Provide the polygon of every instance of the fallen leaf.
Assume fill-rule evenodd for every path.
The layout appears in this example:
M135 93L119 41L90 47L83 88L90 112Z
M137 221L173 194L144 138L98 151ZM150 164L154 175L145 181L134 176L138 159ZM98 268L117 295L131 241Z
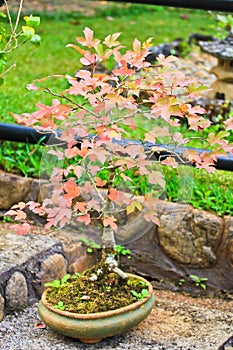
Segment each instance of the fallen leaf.
M34 328L41 329L45 329L46 327L47 326L43 323L41 322L37 322L39 323L35 324Z

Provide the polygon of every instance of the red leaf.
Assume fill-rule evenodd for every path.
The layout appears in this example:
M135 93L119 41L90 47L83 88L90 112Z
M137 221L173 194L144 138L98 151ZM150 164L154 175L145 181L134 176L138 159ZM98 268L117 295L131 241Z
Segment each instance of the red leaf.
M35 84L31 83L32 84L27 84L26 88L27 90L31 90L38 91L39 89Z
M224 122L226 130L233 130L233 117L230 118L225 121Z
M19 224L11 225L10 227L14 230L17 235L23 235L21 236L27 235L30 231L31 226L27 223L22 223L24 224Z
M108 196L109 199L114 202L115 201L116 201L118 197L118 193L116 189L112 188L111 187L110 192Z
M73 148L68 149L65 151L65 155L68 159L71 158L72 158L78 155L79 153L79 151L77 147L73 147Z
M34 328L41 329L45 329L46 327L44 323L40 322L37 323L37 325L36 323Z
M84 34L84 38L82 37L76 37L77 42L83 46L87 46L89 48L97 47L100 42L100 40L98 39L94 39L93 36L93 32L90 28L86 27L85 28L83 32Z
M131 76L135 74L133 73L135 73L133 69L129 69L127 65L127 62L124 60L120 61L121 65L120 67L113 70L112 72L114 75Z
M78 216L77 219L78 221L84 223L86 225L88 225L91 221L90 215L89 214L85 214L85 215Z

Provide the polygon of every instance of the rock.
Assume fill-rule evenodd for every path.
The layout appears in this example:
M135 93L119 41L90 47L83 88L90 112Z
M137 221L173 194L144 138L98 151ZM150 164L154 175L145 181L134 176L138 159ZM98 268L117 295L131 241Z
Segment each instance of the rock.
M16 311L21 310L28 306L28 291L27 282L24 276L21 272L20 272L15 271L11 276L7 283L5 291L6 299L6 307L8 311Z
M57 279L61 279L67 272L67 262L63 255L59 254L55 254L50 256L41 263L40 271L38 274L37 279L39 279L41 283L40 282L41 291L39 292L42 292L44 288L44 283L53 281L53 280Z
M5 302L4 299L0 293L0 323L4 317L4 306Z
M81 273L95 264L96 264L96 258L95 254L91 253L90 254L86 253L85 252L84 256L80 257L77 261L73 262L69 267L68 272L72 274L73 274L76 272Z
M40 198L39 194L40 192L40 188L43 188L43 186L46 186L47 182L46 180L41 180L23 177L18 175L7 173L0 171L0 186L1 190L0 197L0 209L8 210L11 206L21 201L27 202L28 200L37 201L38 197Z
M0 208L3 209L8 209L13 205L19 202L20 201L25 201L27 197L30 192L32 181L32 179L28 178L24 178L17 175L4 173L5 172L0 171L0 186L1 190L0 195Z
M230 265L233 269L233 217L225 217L225 227L226 235L225 235L228 241L228 253L226 250L226 256L228 259Z
M68 266L73 263L81 257L86 253L86 249L83 245L82 242L73 242L75 243L64 244L64 254L66 259L68 263Z
M216 263L216 256L223 232L223 219L214 214L204 211L194 209L189 205L176 204L172 203L167 203L164 211L160 218L160 225L158 228L158 240L162 249L170 259L172 259L181 264L188 264L195 267L204 268L212 266Z

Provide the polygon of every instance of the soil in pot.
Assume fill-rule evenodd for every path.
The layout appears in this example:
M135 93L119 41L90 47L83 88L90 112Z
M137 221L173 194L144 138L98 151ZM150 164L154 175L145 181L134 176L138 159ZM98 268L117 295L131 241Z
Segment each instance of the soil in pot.
M46 285L51 287L46 294L47 302L55 308L71 312L82 314L86 314L104 312L121 308L132 304L148 296L149 294L147 283L134 277L130 277L127 279L123 279L117 274L108 270L103 264L99 263L99 264L87 270L82 274L76 274L72 276L66 275L60 283L58 281L55 287L56 282L49 283Z

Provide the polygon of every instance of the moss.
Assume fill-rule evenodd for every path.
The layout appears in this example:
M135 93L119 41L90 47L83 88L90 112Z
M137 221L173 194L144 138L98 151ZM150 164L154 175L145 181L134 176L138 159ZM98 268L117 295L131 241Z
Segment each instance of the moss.
M94 267L85 271L81 276L71 276L69 280L58 288L53 287L48 290L47 295L47 301L53 306L62 305L62 308L66 311L85 314L101 312L113 310L132 304L138 300L143 289L149 289L142 281L134 278L130 278L126 280L121 278L117 274L108 271L106 267L100 263ZM133 296L132 291L136 291L135 292Z

